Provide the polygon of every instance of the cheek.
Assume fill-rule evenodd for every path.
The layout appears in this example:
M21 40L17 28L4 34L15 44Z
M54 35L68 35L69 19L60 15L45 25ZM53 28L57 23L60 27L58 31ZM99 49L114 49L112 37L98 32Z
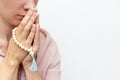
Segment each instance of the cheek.
M10 1L6 0L2 0L3 7L8 9L9 8L10 8L12 4L11 0ZM7 6L6 7L6 5L7 5Z
M8 10L13 10L18 7L17 6L18 1L16 0L2 0L2 4L4 8L4 9L10 11Z
M3 7L1 8L3 8L2 12L4 12L8 15L10 16L15 15L18 10L19 10L18 7L17 3L13 1L16 1L14 0L9 0L11 1L5 0L3 2ZM7 5L7 6L6 7L6 5Z
M21 7L17 4L19 4L18 1L20 0L0 0L0 14L2 17L3 18L9 23L14 25L18 25L19 24L21 20L16 17L16 12L17 14L20 9L19 7Z

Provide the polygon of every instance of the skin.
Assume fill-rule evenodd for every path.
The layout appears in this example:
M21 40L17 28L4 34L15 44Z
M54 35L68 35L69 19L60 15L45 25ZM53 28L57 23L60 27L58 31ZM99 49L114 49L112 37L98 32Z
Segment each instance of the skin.
M25 72L26 78L26 80L42 80L41 76L37 73L39 72L32 72L28 69L32 62L32 60L31 56L27 52L23 50L15 44L15 43L11 34L12 29L16 27L16 26L18 27L16 31L16 36L18 40L19 41L25 46L29 48L32 46L33 46L33 51L35 52L35 56L38 51L39 51L40 45L40 29L39 16L37 11L35 8L38 2L37 0L0 0L0 40L1 44L0 45L0 49L4 50L5 57L4 58L2 64L0 64L0 80L18 80L18 74L20 65L22 65L23 68ZM24 17L18 16L19 15L24 15Z

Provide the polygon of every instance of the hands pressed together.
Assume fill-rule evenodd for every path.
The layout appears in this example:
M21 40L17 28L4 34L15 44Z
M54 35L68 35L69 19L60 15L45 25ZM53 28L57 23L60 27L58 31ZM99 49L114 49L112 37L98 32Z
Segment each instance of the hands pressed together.
M23 45L27 47L28 48L30 48L32 45L33 50L35 54L35 56L38 52L40 48L40 28L39 19L39 15L36 9L30 9L27 13L26 15L18 26L16 32L15 30L17 40ZM11 76L9 74L6 78L4 78L1 76L0 76L0 80L7 80L7 77L10 80L14 80L18 77L15 78L11 77L13 75L15 75L15 72L17 75L19 65L22 64L23 68L26 69L25 72L26 70L26 75L28 74L29 76L31 72L28 70L27 71L28 68L31 64L32 63L32 59L29 53L26 51L22 49L17 45L16 44L13 39L13 37L11 37L11 39L9 41L8 48L4 59L3 62L4 64L6 64L2 66L4 67L1 67L2 70L6 69L6 71L9 66L11 66L14 68L13 70L11 69L10 71L8 68L8 73L11 74ZM34 79L42 80L41 79L38 75L38 73ZM7 75L7 72L6 74L3 70L3 72L0 72L0 75L2 75L4 73L4 75ZM26 79L28 80L32 80L32 76L31 79ZM5 65L8 65L8 67L5 66ZM17 66L15 67L12 66Z
M37 9L32 9L28 11L28 12L21 22L18 26L18 27L16 31L16 37L17 39L20 43L28 48L30 48L32 46L33 48L33 52L34 50L35 54L39 51L40 45L40 27L39 20L39 16L36 10ZM13 62L14 61L16 61L18 65L19 64L22 62L23 66L27 65L27 63L28 65L30 61L31 63L31 58L29 54L27 54L29 53L23 50L18 46L16 45L13 39L13 37L11 37L8 47L7 53L6 55L6 59L8 59Z

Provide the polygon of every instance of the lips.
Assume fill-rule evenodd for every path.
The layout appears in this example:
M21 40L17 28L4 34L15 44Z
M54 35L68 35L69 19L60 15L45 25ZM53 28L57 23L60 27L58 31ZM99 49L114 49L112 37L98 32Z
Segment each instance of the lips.
M26 15L20 15L18 16L24 17Z
M24 15L18 15L17 14L18 18L22 19L26 16Z

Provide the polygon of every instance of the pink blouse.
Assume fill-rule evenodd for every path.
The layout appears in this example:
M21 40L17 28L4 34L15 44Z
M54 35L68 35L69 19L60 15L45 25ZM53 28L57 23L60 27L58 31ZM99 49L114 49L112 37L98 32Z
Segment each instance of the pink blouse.
M43 80L61 80L61 76L60 63L60 56L56 43L51 37L49 33L45 30L41 28L40 41L41 42L40 47L40 51L37 55L36 62L37 62L39 75L41 76ZM22 68L19 72L20 73L19 76L19 80L25 80L25 74ZM0 62L2 62L2 59L5 57L0 56Z

